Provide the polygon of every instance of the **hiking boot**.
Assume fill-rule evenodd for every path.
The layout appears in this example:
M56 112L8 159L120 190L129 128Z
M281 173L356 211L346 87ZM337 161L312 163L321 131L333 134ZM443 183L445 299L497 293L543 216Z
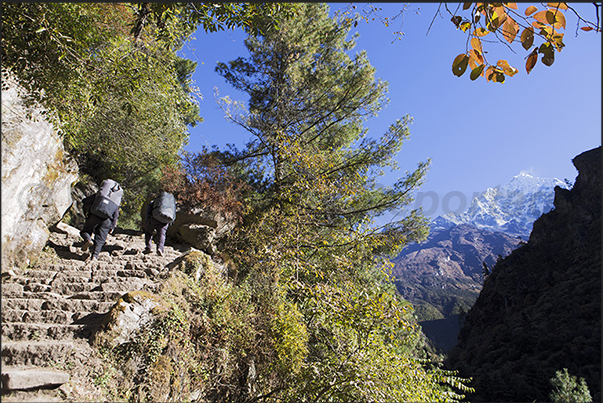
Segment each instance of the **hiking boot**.
M151 248L148 248L148 247L144 249L143 254L148 254L152 253L152 252Z
M84 251L88 250L89 247L93 245L93 241L90 239L89 239L81 246L81 250Z
M163 251L159 250L157 250L157 255L162 256L164 255Z

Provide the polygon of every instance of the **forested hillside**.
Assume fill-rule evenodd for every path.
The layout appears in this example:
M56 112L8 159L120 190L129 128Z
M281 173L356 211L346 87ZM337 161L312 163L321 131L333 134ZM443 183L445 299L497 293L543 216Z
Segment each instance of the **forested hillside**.
M366 137L363 121L376 116L386 103L386 84L377 79L364 51L353 54L352 19L331 20L325 4L137 4L3 3L2 68L10 69L27 89L50 110L54 123L62 129L67 150L78 159L81 183L111 177L124 185L124 222L134 228L146 194L161 187L175 194L181 207L187 211L210 199L212 208L226 213L237 224L211 257L228 263L228 275L203 271L199 279L175 273L166 284L163 308L155 312L158 318L129 343L98 345L112 369L93 380L113 400L148 401L189 399L193 391L197 401L460 401L469 381L428 361L424 338L414 318L411 305L400 297L391 281L389 260L406 244L426 237L426 219L417 211L381 227L374 220L388 211L401 210L412 201L411 194L422 183L429 162L421 162L390 187L378 186L376 179L384 167L396 167L394 158L409 135L409 117L402 116L379 138ZM249 105L225 105L229 118L247 129L253 140L242 149L214 150L192 155L179 154L187 140L187 126L200 121L189 76L196 66L174 53L198 26L208 31L238 26L246 28L248 55L219 65L218 70L229 83L251 95Z

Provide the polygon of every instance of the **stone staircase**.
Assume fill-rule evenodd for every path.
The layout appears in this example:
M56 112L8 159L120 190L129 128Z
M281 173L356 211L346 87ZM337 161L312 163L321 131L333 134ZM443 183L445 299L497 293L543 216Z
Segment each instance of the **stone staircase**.
M51 233L46 247L37 261L24 269L2 270L1 325L2 401L97 401L104 400L100 390L94 383L95 366L100 363L98 353L89 345L89 338L102 323L104 316L121 296L128 292L142 290L156 292L160 281L167 277L173 264L188 248L184 246L166 246L162 257L154 252L144 256L144 236L142 232L119 230L110 235L97 261L87 262L88 253L80 252L81 239L78 230L60 223Z

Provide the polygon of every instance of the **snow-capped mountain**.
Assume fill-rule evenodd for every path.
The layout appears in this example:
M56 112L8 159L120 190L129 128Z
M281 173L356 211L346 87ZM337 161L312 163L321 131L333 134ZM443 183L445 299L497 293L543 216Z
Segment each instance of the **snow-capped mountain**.
M543 214L548 212L553 208L554 192L554 187L569 188L566 183L556 178L550 179L535 177L526 173L521 173L514 177L507 184L488 189L473 199L468 210L460 214L450 213L438 217L432 221L432 229L444 229L462 223L472 224L481 229L503 232L510 235L519 236L527 240L531 231L534 221Z

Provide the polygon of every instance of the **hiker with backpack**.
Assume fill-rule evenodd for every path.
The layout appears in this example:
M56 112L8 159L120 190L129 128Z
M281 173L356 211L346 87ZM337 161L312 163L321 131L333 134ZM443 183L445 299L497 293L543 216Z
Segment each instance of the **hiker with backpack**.
M142 253L147 254L152 252L151 243L155 230L157 233L157 239L156 241L157 247L156 251L159 256L163 256L167 229L170 224L174 221L176 213L176 205L174 196L170 193L166 192L161 192L158 197L149 203L146 210L146 219L144 228L145 240L145 249Z
M123 194L123 190L119 183L111 179L106 179L101 184L98 192L83 199L84 211L88 212L85 224L79 235L85 240L80 250L85 251L93 246L89 259L93 261L97 259L107 239L107 235L113 232L116 227L119 214L119 208ZM94 242L92 239L92 234L94 234Z

